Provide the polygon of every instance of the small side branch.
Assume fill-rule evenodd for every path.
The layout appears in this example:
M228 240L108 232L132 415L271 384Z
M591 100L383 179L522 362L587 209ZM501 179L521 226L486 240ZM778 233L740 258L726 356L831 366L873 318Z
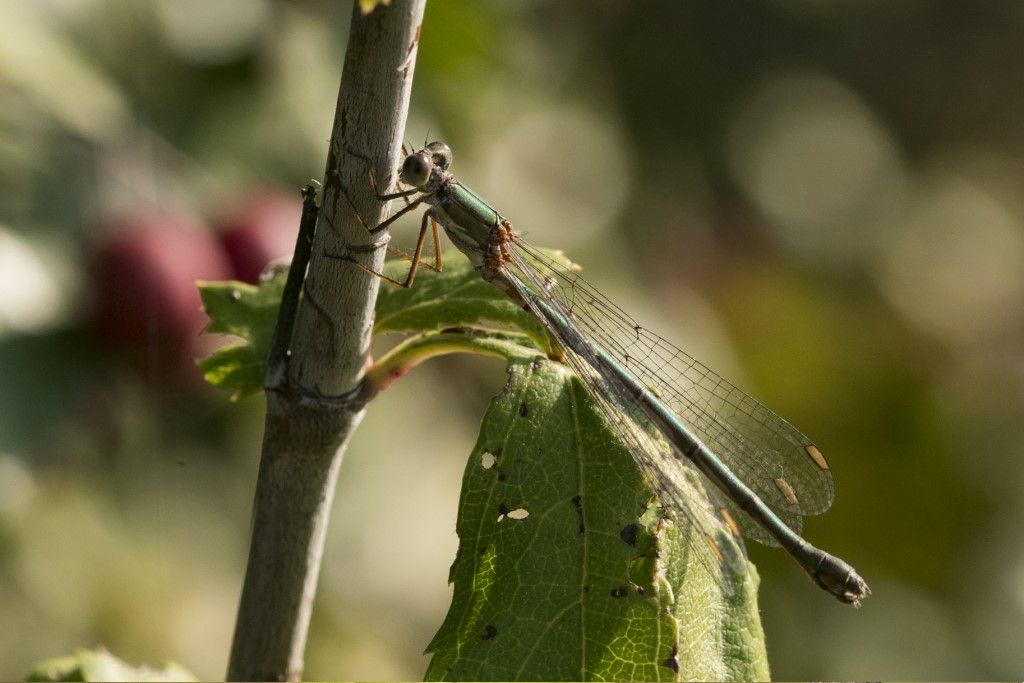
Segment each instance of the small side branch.
M282 296L281 305L267 361L267 374L264 385L268 389L274 389L281 386L285 380L290 346L302 288L312 251L312 245L319 213L316 201L316 189L312 184L303 189L303 207L297 239Z

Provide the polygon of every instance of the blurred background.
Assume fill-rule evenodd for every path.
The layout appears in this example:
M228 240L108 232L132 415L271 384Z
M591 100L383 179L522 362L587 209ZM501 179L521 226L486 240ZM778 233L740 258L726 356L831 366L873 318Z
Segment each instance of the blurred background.
M1024 671L1024 502L1024 166L1024 2L751 0L630 3L612 0L433 0L426 11L407 139L444 138L455 151L454 170L503 210L533 243L566 249L595 284L643 321L786 415L821 446L837 475L837 501L830 513L808 522L807 538L855 563L875 592L859 612L830 601L782 552L749 548L762 576L761 605L773 675L780 679L1009 679ZM297 223L300 185L323 174L351 3L322 0L2 0L0 9L0 679L19 679L40 659L102 644L133 664L176 659L204 679L223 677L246 556L250 508L262 430L262 396L238 402L204 386L190 359L208 352L194 279L254 278L267 260L289 252ZM428 663L421 653L446 613L460 476L488 400L503 384L500 362L447 357L421 367L373 403L343 465L308 648L308 679L418 679ZM415 218L395 235L413 237Z

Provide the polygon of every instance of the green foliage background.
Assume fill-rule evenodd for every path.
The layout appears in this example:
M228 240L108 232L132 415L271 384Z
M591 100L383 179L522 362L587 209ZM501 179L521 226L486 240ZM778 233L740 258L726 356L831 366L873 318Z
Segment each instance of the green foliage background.
M1020 3L755 0L677 3L432 0L426 13L408 138L444 138L455 151L455 170L511 217L532 242L566 249L600 288L642 320L785 414L821 445L837 475L834 510L808 524L809 539L853 561L875 591L859 612L831 602L781 553L751 546L772 673L780 679L1015 679L1024 666L1018 635L1024 625L1020 417L1024 404L1024 149ZM154 203L214 215L227 199L258 185L296 188L322 174L349 8L340 2L82 0L0 3L0 251L5 285L0 295L0 678L19 678L44 658L101 643L130 663L176 660L204 680L222 676L245 556L263 409L259 396L229 405L223 393L161 388L85 325L96 295L87 265L108 208ZM343 469L309 646L308 678L413 679L428 668L423 651L447 613L460 481L487 405L506 380L500 360L444 357L421 366L378 399L354 440Z

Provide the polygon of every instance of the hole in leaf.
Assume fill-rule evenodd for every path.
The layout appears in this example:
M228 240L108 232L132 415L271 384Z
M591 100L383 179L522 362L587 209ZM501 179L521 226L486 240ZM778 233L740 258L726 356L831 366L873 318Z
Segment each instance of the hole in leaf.
M672 670L673 672L678 673L680 668L680 664L678 654L678 646L674 646L670 656L662 664Z
M529 511L522 507L510 510L505 504L499 504L499 515L496 521L500 522L507 518L515 520L521 520L525 519L530 515Z

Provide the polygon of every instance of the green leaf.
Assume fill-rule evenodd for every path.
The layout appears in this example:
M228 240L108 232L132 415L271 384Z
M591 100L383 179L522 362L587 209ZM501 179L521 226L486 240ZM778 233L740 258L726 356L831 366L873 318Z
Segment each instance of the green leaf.
M688 527L659 519L652 494L626 450L604 422L587 390L565 367L539 357L510 359L508 384L490 406L465 472L457 522L460 545L449 579L454 583L453 601L445 621L426 651L434 653L426 675L427 680L582 680L767 679L768 668L756 602L757 575L753 567L728 596L692 553Z
M465 257L460 252L445 252L443 259L443 271L439 274L421 267L413 287L407 289L396 287L382 287L378 295L375 325L375 333L425 331L450 326L472 326L488 323L496 323L517 328L528 334L540 348L546 349L549 343L547 334L531 315L492 285L482 279ZM396 279L403 279L410 264L402 261L388 262L385 272ZM560 252L544 250L546 254L566 268L576 267Z
M524 310L479 276L460 252L450 252L445 255L443 272L437 273L421 267L414 287L407 289L384 283L380 289L376 306L375 333L416 333L457 326L474 326L490 323L523 330L539 348L548 348L548 338L542 327ZM275 326L287 272L280 271L255 286L233 281L197 283L204 308L211 319L207 332L228 334L240 338L239 342L224 347L197 362L207 382L232 392L232 400L262 390L267 358ZM410 263L398 260L385 263L384 273L395 279L404 279ZM575 267L561 253L552 251L548 254L567 268Z
M266 370L266 357L256 352L253 346L247 343L226 345L207 357L196 361L197 366L203 371L204 377L209 383L232 392L231 399L236 400L261 389Z
M198 680L189 671L177 663L169 662L161 669L154 669L146 666L132 667L106 650L100 648L95 650L79 649L72 655L54 658L40 663L27 677L27 681L193 681Z
M286 275L279 271L275 276L261 282L256 286L234 281L197 283L204 308L211 320L206 331L239 337L242 341L222 347L208 357L196 360L206 380L212 384L232 392L232 400L261 390L266 369L266 362L275 326Z

